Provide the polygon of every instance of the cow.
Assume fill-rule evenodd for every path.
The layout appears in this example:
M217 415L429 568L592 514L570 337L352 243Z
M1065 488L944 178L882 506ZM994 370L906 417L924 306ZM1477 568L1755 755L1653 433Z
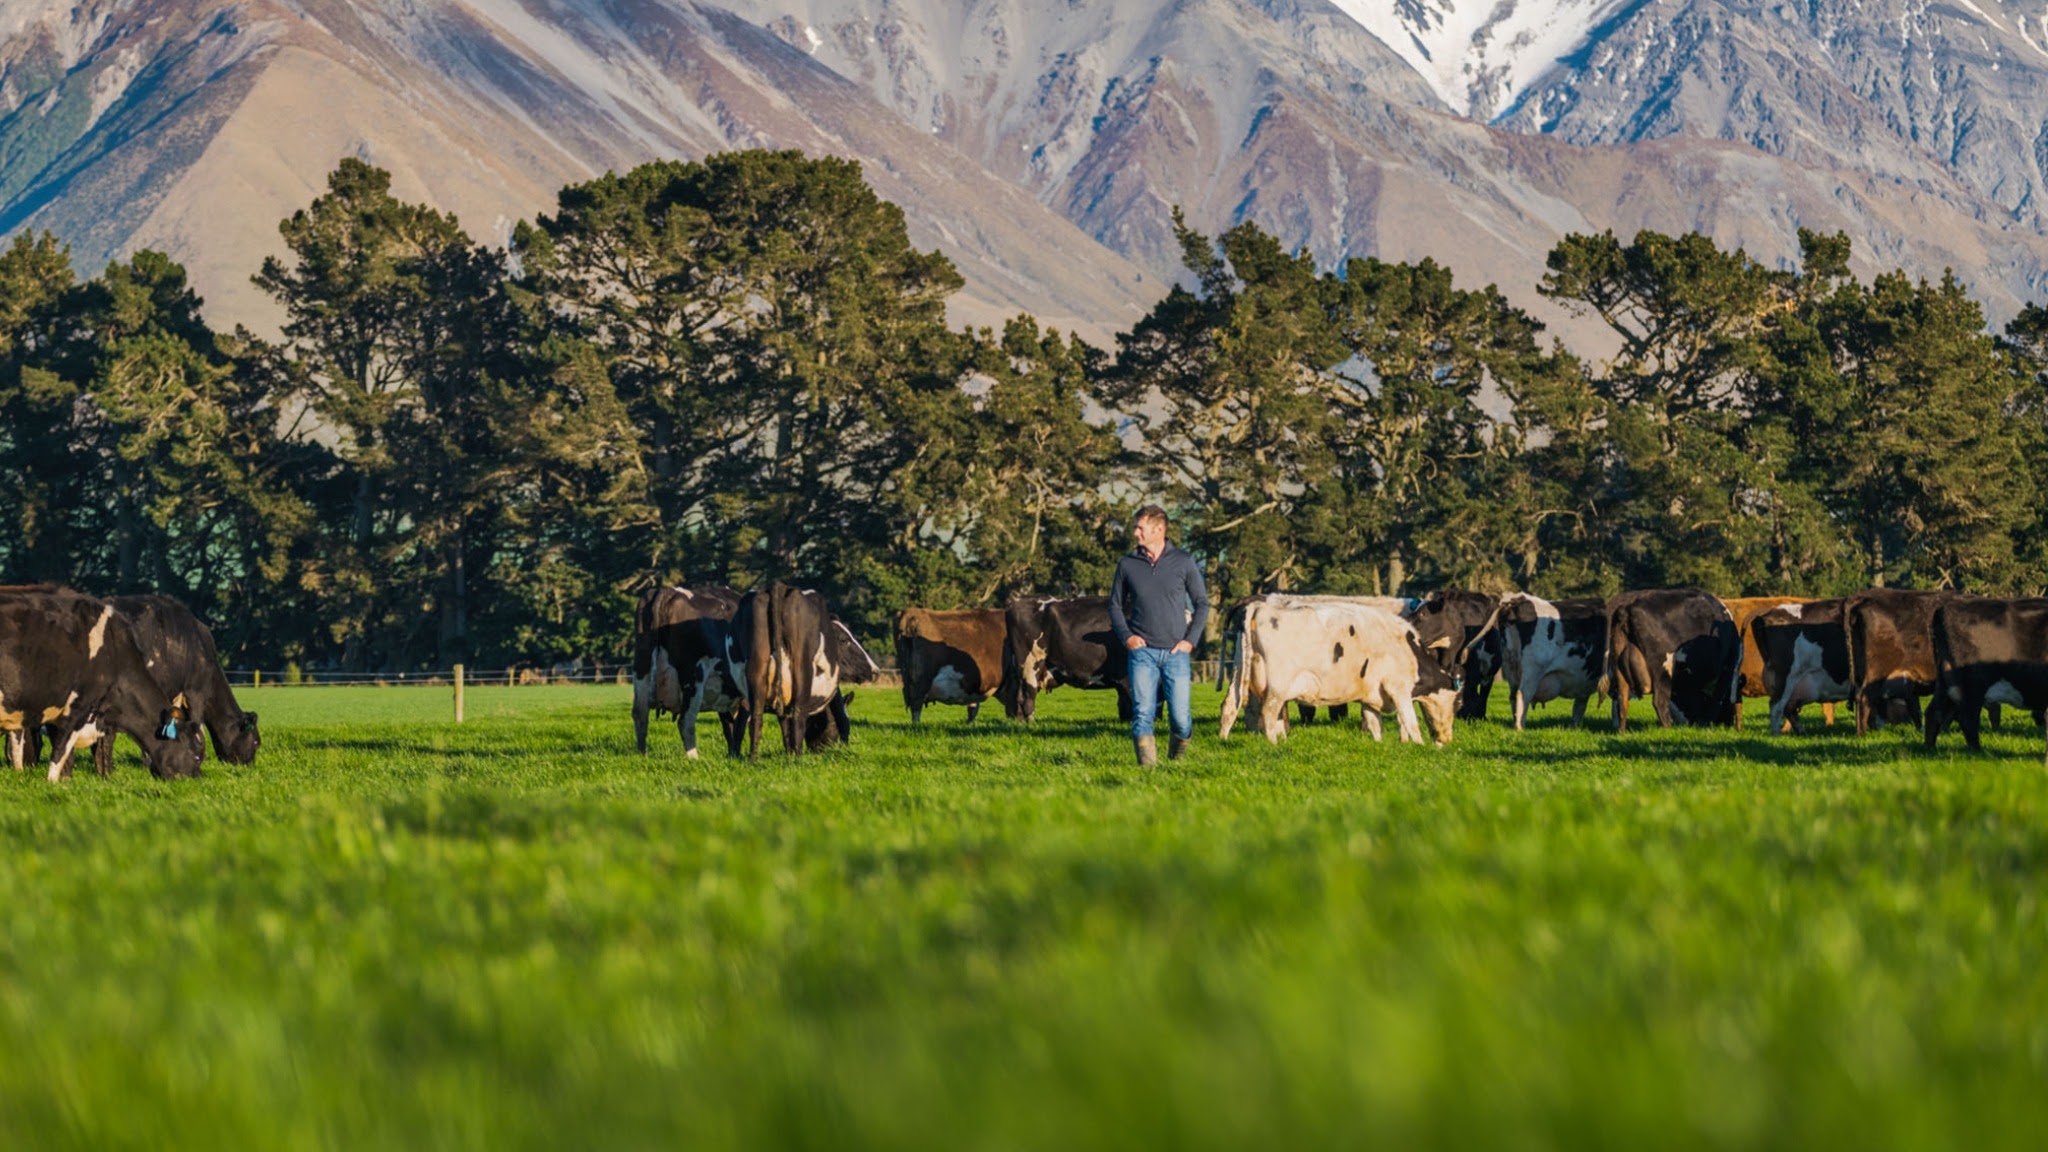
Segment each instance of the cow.
M1403 597L1327 595L1276 591L1238 601L1226 613L1222 632L1217 686L1220 691L1226 689L1241 657L1235 646L1242 631L1244 609L1255 603L1279 603L1302 604L1337 603L1361 605L1376 608L1405 618L1423 602ZM1302 724L1313 723L1319 706L1298 699L1295 703ZM1340 723L1348 716L1348 704L1338 704L1327 709L1330 721ZM1246 702L1245 708L1255 712L1259 706L1255 697Z
M1277 598L1248 604L1240 619L1236 648L1240 655L1223 700L1220 736L1227 740L1240 710L1256 698L1257 727L1276 745L1286 733L1284 707L1291 699L1326 706L1357 702L1362 705L1362 726L1376 741L1382 738L1381 711L1393 711L1403 742L1420 743L1422 739L1414 708L1420 703L1439 745L1450 742L1459 685L1436 656L1427 650L1412 625L1384 609L1340 601L1305 602Z
M1009 719L1030 723L1034 718L1037 694L1062 684L1087 689L1112 689L1116 692L1119 718L1128 722L1133 716L1126 652L1111 629L1106 596L1068 598L1026 597L1013 600L1006 607L1002 678L997 693Z
M1590 698L1599 691L1607 641L1607 624L1604 601L1588 599L1547 600L1525 592L1503 596L1468 647L1496 635L1500 642L1502 675L1511 692L1514 729L1523 731L1529 707L1560 698L1573 699L1573 723L1582 725ZM1471 663L1470 654L1461 654L1461 663Z
M741 696L725 670L726 628L737 609L740 595L730 588L714 585L698 587L657 586L644 592L636 609L632 677L634 726L638 751L646 754L650 711L674 714L686 757L697 758L696 719L706 709L719 713L730 751L737 749L741 720Z
M965 704L969 723L975 719L982 701L996 691L1002 681L1006 632L1006 614L1002 609L936 610L912 607L899 611L894 620L895 644L904 700L913 724L920 724L922 711L926 703Z
M1932 751L1947 720L1956 719L1972 752L1981 751L1981 712L1989 705L2016 705L2033 712L2039 722L2048 708L2048 597L2012 600L1957 597L1938 605L1931 618L1930 637L1936 679L1924 726L1924 745Z
M257 713L242 710L223 672L211 631L182 602L164 595L131 595L111 598L109 602L129 620L153 677L174 703L207 732L216 755L224 762L239 765L253 764L261 743ZM102 777L111 773L113 742L110 738L93 745L95 769Z
M1875 722L1920 723L1919 697L1933 693L1935 673L1931 635L1934 612L1960 595L1952 590L1918 591L1873 588L1846 599L1843 614L1858 735L1865 734Z
M1452 589L1435 592L1410 611L1403 614L1415 628L1426 649L1436 653L1448 672L1454 667L1462 683L1457 713L1459 719L1484 719L1491 686L1501 667L1502 647L1500 635L1485 628L1498 603L1497 598L1480 593Z
M879 668L847 627L829 611L821 594L776 582L741 596L726 636L725 651L731 678L743 696L747 712L749 756L757 756L764 715L773 711L779 718L785 754L797 754L848 739L850 729L839 684L872 681Z
M1733 725L1739 708L1742 641L1726 604L1698 589L1624 591L1606 603L1608 640L1606 670L1616 732L1626 732L1630 694L1650 695L1660 725Z
M1852 699L1853 687L1848 670L1848 651L1842 616L1844 602L1841 598L1790 603L1759 613L1749 623L1746 636L1744 665L1747 669L1753 651L1760 666L1764 692L1771 705L1769 727L1772 734L1795 729L1798 711L1806 704L1821 703L1828 723L1833 723L1833 703Z
M1743 698L1769 698L1771 694L1765 684L1763 656L1759 647L1753 641L1751 626L1753 621L1771 610L1788 605L1799 605L1812 602L1810 598L1774 596L1766 597L1725 598L1721 601L1729 610L1735 622L1737 633L1744 641L1740 693ZM1834 718L1833 698L1821 702L1825 719L1831 726ZM1741 714L1738 708L1735 726L1741 728Z
M52 783L69 775L74 754L120 732L136 740L152 773L162 779L199 776L204 752L202 731L155 681L129 620L110 603L66 590L0 594L0 729L8 733L10 748L25 748L26 736L47 727L54 742L48 777Z

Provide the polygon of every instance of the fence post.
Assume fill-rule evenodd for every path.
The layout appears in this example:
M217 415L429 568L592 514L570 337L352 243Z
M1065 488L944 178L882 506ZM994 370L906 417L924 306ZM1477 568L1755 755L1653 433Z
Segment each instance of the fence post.
M260 682L261 676L260 669L252 670L252 688L260 688Z
M465 669L463 664L458 663L453 666L454 700L454 721L459 724L464 721L464 677Z

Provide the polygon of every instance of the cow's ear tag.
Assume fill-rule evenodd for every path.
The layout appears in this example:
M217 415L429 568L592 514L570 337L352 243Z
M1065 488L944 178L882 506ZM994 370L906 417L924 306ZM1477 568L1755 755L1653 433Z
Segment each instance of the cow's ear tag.
M168 740L176 740L178 733L176 719L172 719L165 722L160 732L161 737Z

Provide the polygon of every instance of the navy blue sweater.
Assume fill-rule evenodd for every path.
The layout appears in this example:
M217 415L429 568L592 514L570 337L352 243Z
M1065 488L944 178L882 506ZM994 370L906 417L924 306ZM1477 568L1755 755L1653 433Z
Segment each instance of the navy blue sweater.
M1197 645L1203 634L1210 607L1200 567L1191 555L1167 543L1156 562L1136 548L1119 561L1109 598L1109 615L1119 643L1126 643L1132 634L1141 637L1149 647L1168 648L1183 640Z

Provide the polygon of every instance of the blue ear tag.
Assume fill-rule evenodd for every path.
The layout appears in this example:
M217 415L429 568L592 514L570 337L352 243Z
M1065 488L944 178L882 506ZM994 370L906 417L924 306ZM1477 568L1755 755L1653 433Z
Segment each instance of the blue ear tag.
M161 736L165 739L174 740L178 738L177 724L176 719L174 718L165 723L161 731Z

